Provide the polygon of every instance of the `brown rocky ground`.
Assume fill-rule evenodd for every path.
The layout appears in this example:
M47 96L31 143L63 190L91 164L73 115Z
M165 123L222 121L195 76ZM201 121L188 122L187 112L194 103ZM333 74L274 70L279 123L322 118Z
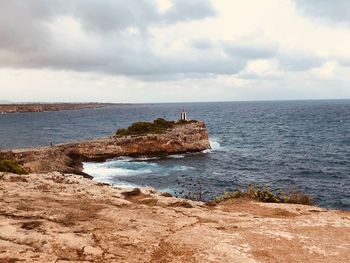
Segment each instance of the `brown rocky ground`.
M235 200L227 201L215 207L208 207L199 202L194 202L163 196L149 188L139 191L113 188L75 175L63 175L56 173L38 175L34 174L22 176L0 173L0 263L9 262L172 262L333 262L350 262L350 212L329 210L301 205L256 203L248 200Z

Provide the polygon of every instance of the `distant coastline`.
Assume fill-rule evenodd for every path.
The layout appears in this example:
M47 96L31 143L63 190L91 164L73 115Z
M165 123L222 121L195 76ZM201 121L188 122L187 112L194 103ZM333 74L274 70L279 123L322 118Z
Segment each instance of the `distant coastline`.
M55 111L70 110L87 109L100 108L110 106L122 105L126 105L128 104L108 103L98 103L92 102L90 103L25 103L0 104L0 113L5 114L3 113L8 113L31 112L36 112Z

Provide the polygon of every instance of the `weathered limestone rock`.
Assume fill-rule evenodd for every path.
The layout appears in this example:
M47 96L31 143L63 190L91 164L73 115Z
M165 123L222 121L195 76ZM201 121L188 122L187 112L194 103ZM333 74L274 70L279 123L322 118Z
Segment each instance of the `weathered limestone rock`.
M146 263L176 262L180 263L255 262L304 262L331 263L350 262L350 211L329 210L304 205L257 203L247 199L236 199L225 201L214 207L206 207L203 203L163 196L153 189L119 189L74 175L56 173L42 174L19 175L0 173L0 262L105 262Z
M204 122L198 122L182 125L178 125L162 134L150 134L138 136L111 137L85 141L55 145L51 147L6 151L0 151L0 158L15 160L21 164L28 170L35 173L43 173L57 171L64 173L70 173L88 176L82 170L82 161L103 161L107 159L123 156L157 155L190 152L198 152L210 148L208 134Z

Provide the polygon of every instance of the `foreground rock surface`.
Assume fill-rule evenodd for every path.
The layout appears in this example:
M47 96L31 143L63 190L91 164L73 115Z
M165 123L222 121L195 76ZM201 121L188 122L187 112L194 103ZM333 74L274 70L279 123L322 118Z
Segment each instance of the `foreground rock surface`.
M206 128L204 122L197 122L183 125L178 125L162 134L152 134L135 136L113 137L102 138L91 140L56 145L49 147L30 149L20 149L8 151L0 151L0 159L9 159L17 161L27 170L34 173L44 173L56 171L64 173L71 173L89 176L83 172L82 161L100 161L121 156L149 155L170 154L189 152L198 152L210 148L207 129Z
M59 173L33 174L22 176L0 173L0 262L167 262L339 262L350 262L350 212L340 211L331 211L315 207L301 205L256 203L248 200L227 201L215 207L208 207L199 202L194 202L163 196L159 193L150 189L136 190L119 189L74 175L63 175Z

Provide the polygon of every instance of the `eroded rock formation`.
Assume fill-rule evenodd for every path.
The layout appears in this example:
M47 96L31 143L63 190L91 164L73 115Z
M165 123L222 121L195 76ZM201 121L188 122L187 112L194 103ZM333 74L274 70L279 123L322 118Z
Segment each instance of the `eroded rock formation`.
M198 122L182 125L177 125L161 134L151 134L136 136L111 137L85 141L55 145L51 147L6 151L0 151L0 158L14 160L20 163L26 169L30 172L39 173L43 173L57 171L64 173L73 173L88 176L82 170L82 161L103 161L112 158L123 156L157 155L190 152L196 152L211 148L210 147L207 131L204 122Z

